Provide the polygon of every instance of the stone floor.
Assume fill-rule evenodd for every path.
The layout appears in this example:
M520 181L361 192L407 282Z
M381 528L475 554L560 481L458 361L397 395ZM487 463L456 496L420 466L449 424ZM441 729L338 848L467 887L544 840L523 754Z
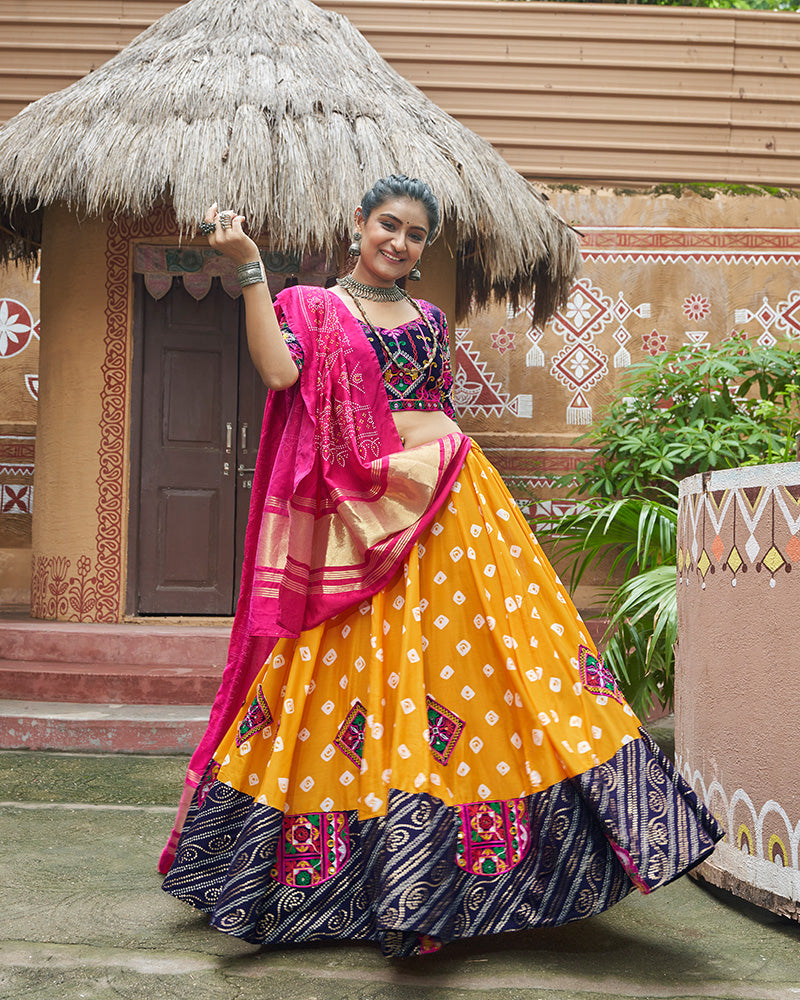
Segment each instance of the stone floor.
M684 878L647 897L635 893L605 914L563 927L454 943L434 957L388 962L371 946L343 944L262 950L208 929L205 917L161 892L155 861L169 829L187 758L183 757L0 751L5 784L0 809L0 997L30 1000L193 1000L542 1000L689 1000L800 1000L800 926Z

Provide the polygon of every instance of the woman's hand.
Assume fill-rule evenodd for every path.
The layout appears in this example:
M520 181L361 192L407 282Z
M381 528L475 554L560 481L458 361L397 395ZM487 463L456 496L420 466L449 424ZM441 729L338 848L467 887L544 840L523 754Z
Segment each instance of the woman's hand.
M203 222L215 224L215 231L207 236L209 245L216 250L231 258L236 265L258 260L260 256L257 245L243 230L244 216L238 215L233 212L220 213L215 202L205 213ZM221 218L224 214L232 221L229 227L223 228Z

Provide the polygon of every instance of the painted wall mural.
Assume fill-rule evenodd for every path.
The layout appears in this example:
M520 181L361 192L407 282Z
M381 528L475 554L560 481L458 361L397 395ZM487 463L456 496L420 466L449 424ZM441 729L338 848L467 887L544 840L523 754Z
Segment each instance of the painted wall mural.
M125 492L125 468L127 444L127 398L130 368L130 342L128 324L131 290L131 256L137 239L177 235L174 215L165 208L154 212L145 219L132 220L123 215L109 220L106 248L106 327L102 373L100 440L98 462L95 551L83 553L74 560L60 554L38 555L33 558L31 588L31 613L35 618L79 621L118 622L123 616L123 513L127 500Z
M726 838L701 870L702 876L772 910L800 919L800 797L795 768L797 717L800 707L792 651L796 641L797 606L800 589L800 463L794 462L720 471L691 477L681 483L678 516L678 643L676 649L676 760L687 781L726 829Z
M739 881L767 893L800 903L800 818L794 823L782 805L761 795L755 801L745 789L737 788L729 795L718 780L714 779L707 784L699 770L694 770L678 756L675 761L681 773L698 796L726 830L726 838L718 845L712 860L713 864Z
M752 571L761 574L773 589L800 561L800 484L759 484L735 489L720 489L688 495L682 499L680 507L681 541L677 554L679 585L689 586L694 580L704 589L716 573L734 588L745 574Z
M558 480L580 459L591 455L587 442L575 439L592 428L598 413L622 391L622 381L629 366L683 346L707 347L741 331L765 347L800 339L800 287L796 277L800 256L800 229L578 226L583 234L584 269L564 308L544 327L532 325L532 301L515 311L501 306L470 316L469 324L455 331L455 393L464 428L479 439L508 480L521 504L535 517L573 509L577 503L566 498L569 486Z
M1 268L0 291L0 549L23 549L30 546L34 493L35 432L38 400L39 308L39 269L29 272L22 268ZM7 593L6 583L0 579L0 591Z

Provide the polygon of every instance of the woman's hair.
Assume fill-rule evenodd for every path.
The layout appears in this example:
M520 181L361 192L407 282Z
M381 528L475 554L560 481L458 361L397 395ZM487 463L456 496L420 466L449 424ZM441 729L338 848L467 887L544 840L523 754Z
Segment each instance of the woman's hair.
M438 201L428 184L415 178L394 174L378 180L364 195L361 202L361 207L365 220L378 208L394 197L405 197L420 202L425 208L429 223L428 244L435 238L440 223L440 210Z

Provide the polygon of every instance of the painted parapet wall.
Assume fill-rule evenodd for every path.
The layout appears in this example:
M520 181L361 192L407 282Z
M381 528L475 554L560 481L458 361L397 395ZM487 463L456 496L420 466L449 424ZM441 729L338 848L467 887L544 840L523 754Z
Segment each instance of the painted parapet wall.
M800 603L800 462L721 471L681 482L678 527L678 604L679 638L676 660L676 761L682 773L727 831L711 859L698 868L698 876L778 913L800 920L800 788L797 781L796 753L800 695L796 677L797 610Z

